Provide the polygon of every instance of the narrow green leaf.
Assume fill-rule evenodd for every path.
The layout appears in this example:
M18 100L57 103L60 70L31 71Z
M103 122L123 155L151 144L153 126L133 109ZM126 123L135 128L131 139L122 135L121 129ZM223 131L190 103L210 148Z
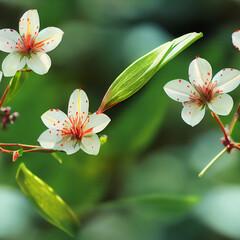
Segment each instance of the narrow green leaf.
M194 42L200 38L203 34L194 32L182 36L173 40L162 45L150 52L145 55L133 63L123 72L117 78L112 84L105 95L103 99L100 107L98 111L102 112L116 104L130 97L146 84L153 76L157 71L173 58Z
M129 103L127 108L124 108L122 112L119 113L118 117L112 124L110 135L112 140L109 143L106 147L109 154L110 151L115 157L117 153L118 154L126 159L127 156L137 155L141 155L149 146L157 135L162 126L163 121L167 107L169 102L164 100L165 95L161 93L163 84L158 79L154 79L150 85L144 89L140 95L133 101ZM166 75L165 71L161 76L164 78Z
M50 154L60 163L61 164L62 164L62 160L56 152L54 152Z
M23 85L27 79L28 75L28 73L26 72L22 72L20 71L15 74L15 75L10 81L9 85L10 87L5 98L4 103L5 104L9 102L16 96L23 86Z
M17 182L22 191L25 195L33 204L35 208L41 216L49 222L67 233L71 236L74 236L78 230L79 222L75 214L63 200L60 196L56 194L52 188L26 168L26 167L22 162L18 169L16 177Z
M190 211L199 201L199 197L195 196L183 196L156 194L150 194L114 201L100 206L100 209L128 209L132 211L141 212L148 215L153 217L157 216L168 217L177 217Z

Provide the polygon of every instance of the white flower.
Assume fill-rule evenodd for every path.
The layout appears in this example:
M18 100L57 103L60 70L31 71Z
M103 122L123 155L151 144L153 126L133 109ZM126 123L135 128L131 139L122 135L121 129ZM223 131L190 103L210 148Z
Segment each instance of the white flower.
M240 72L234 69L226 68L220 71L212 78L212 69L210 65L206 60L201 58L197 58L190 63L189 70L189 77L191 84L187 81L180 79L174 80L167 83L164 87L165 91L169 97L176 101L182 102L184 107L181 115L184 121L188 124L192 126L196 125L203 119L205 112L205 106L215 113L221 115L228 115L233 107L233 100L231 96L225 93L230 92L236 88L237 88L240 82Z
M15 30L9 29L4 29L0 30L0 50L6 52L10 53L4 60L2 64L3 72L5 76L14 76L17 71L22 69L26 65L36 73L41 75L47 73L51 65L51 58L45 53L52 50L57 47L61 40L63 35L63 31L58 28L54 27L50 27L46 28L39 32L40 25L39 18L37 10L31 9L23 14L22 18L19 21L19 30L20 36Z
M88 115L89 102L86 93L80 89L76 89L72 94L69 101L68 110L68 116L60 110L56 109L52 109L43 114L41 118L43 122L49 129L42 133L38 139L38 141L42 147L52 149L60 150L64 151L68 154L72 154L76 152L80 149L84 151L89 154L96 155L98 154L100 147L100 141L96 133L100 132L107 126L111 119L106 115L102 113L93 113L92 115Z

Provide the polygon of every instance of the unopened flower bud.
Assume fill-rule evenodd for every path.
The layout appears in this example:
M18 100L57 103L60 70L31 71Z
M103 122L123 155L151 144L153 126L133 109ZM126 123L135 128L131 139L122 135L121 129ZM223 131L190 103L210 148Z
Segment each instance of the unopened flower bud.
M18 158L20 156L19 151L18 149L18 151L14 151L13 154L13 162L15 162Z
M15 120L19 115L18 111L11 114L11 107L3 107L1 108L0 109L0 121L2 122L1 127L1 128L5 130L7 129L7 125L9 124L13 124Z
M108 138L106 135L102 135L100 138L101 145L103 145L107 142L107 138Z

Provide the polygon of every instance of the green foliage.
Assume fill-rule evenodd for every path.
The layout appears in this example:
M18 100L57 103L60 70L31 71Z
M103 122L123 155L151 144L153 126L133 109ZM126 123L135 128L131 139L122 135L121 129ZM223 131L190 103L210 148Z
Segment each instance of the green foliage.
M23 86L23 85L27 79L28 75L28 73L26 72L22 72L20 71L15 74L15 75L10 81L9 85L9 89L6 96L4 101L4 105L5 105L13 99L19 92Z
M115 121L111 122L111 131L110 135L112 140L109 144L108 152L118 153L125 157L132 154L136 155L140 155L144 150L148 148L152 141L156 136L158 132L161 127L169 102L164 101L166 96L163 94L162 87L163 83L158 79L154 79L149 86L142 90L140 94L131 102L128 105ZM161 75L161 79L165 79L167 77L165 72Z
M67 233L71 236L74 236L78 228L79 223L77 217L64 201L63 201L61 197L54 192L54 190L43 181L26 168L26 167L23 163L19 166L16 178L17 182L22 191L31 202L32 202L39 214L49 222Z
M110 87L104 97L101 105L99 110L102 112L116 104L125 100L131 96L135 93L147 83L159 69L163 67L164 65L190 45L201 37L202 37L202 33L190 33L173 40L162 45L150 52L145 55L130 65L124 72L120 74Z
M199 201L199 197L195 196L176 196L160 194L149 194L135 197L118 200L114 202L103 205L103 209L128 209L132 211L139 212L146 214L151 217L156 216L164 218L169 218L177 217L183 214L185 214L195 206Z

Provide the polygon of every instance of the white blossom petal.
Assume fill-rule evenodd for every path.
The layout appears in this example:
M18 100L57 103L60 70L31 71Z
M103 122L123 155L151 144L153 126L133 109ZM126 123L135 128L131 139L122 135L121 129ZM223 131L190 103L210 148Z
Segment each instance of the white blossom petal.
M99 136L98 138L97 134L93 133L92 134L84 135L81 142L81 149L85 152L92 155L97 155L99 152L101 143L100 145L100 143Z
M87 130L92 129L91 132L96 133L100 132L101 131L108 125L111 120L107 115L102 113L100 114L93 113L92 115L89 115L89 122L86 126L83 131L84 132L89 131Z
M5 58L2 64L2 68L4 75L5 76L7 77L14 76L18 70L21 70L26 64L26 59L24 56L22 59L21 55L16 52L12 52Z
M66 114L60 110L56 109L52 109L44 113L41 117L41 118L43 122L48 128L53 129L61 129L69 125L69 120Z
M217 114L222 115L227 115L231 112L233 105L233 100L231 96L227 94L220 94L213 98L209 104L208 102L208 108L209 106L210 110Z
M188 124L192 126L192 127L198 124L203 118L205 114L205 107L204 107L198 103L200 102L194 101L196 102L189 102L184 104L184 108L182 110L181 115L184 121Z
M0 30L0 50L6 52L10 53L11 52L15 51L16 44L20 38L20 36L15 30L9 29L4 29Z
M0 83L2 79L2 75L3 75L1 71L0 72Z
M71 117L75 118L77 115L80 116L82 123L84 123L88 115L89 102L88 98L86 94L83 90L79 89L77 89L71 94L68 107L68 114L69 118Z
M232 42L235 48L237 48L239 51L240 47L240 31L239 30L235 31L232 35Z
M66 137L62 138L62 140L55 144L53 148L57 150L65 151L67 154L68 155L75 153L80 149L80 143L82 142L75 140L77 139L72 140L70 135Z
M39 20L39 16L37 10L31 9L24 13L23 15L19 21L19 32L22 37L24 35L25 37L30 36L35 37L38 33L40 26Z
M212 78L212 69L210 64L204 59L198 57L191 62L189 66L189 76L190 82L194 85L199 86L200 84L201 88L203 86L207 86L211 80Z
M216 84L216 86L214 90L214 92L221 93L226 93L230 92L236 88L237 88L240 83L240 71L234 69L226 68L218 72L214 77L212 81L213 84Z
M191 96L199 97L199 95L195 88L187 81L179 79L180 80L173 80L167 83L164 87L164 89L167 95L171 98L176 101L182 102L189 101L191 100Z
M38 54L31 53L30 58L27 59L27 63L28 67L38 74L41 75L46 74L48 71L51 65L51 60L49 56L45 53L36 53Z
M51 51L57 47L61 41L62 40L63 32L61 29L54 27L49 27L44 29L38 34L38 35L35 42L35 47L40 46L41 46L41 48L44 52L48 52Z
M53 149L56 143L60 141L62 139L61 134L60 135L56 129L47 129L47 130L43 132L40 136L37 141L39 142L42 147L46 148Z

